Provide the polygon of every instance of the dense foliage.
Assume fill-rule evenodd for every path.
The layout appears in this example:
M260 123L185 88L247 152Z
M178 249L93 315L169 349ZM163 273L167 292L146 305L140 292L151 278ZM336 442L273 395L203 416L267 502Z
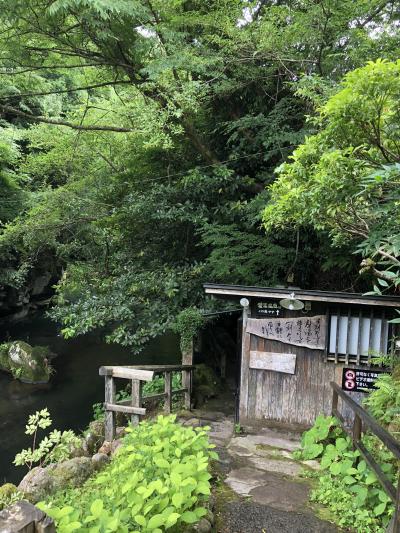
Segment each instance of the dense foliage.
M301 451L297 453L297 457L303 459L319 458L322 472L318 474L318 483L311 495L311 500L326 505L330 510L336 522L342 527L364 532L384 532L394 510L391 500L381 486L375 475L369 468L364 460L360 458L360 451L352 449L351 439L342 432L337 421L332 417L325 417L320 415L311 429L303 434ZM397 478L397 465L390 453L381 448L378 440L370 436L366 436L363 440L365 445L373 452L376 459L388 478L394 483Z
M374 417L397 438L400 433L400 367L397 361L390 374L381 373L375 384L376 389L371 392L364 400L364 404Z
M319 108L319 115L312 121L320 131L306 139L305 143L295 150L291 161L282 165L279 172L279 178L271 187L272 200L264 212L264 221L268 228L290 225L310 225L318 231L328 232L334 245L346 245L363 256L362 271L372 274L378 280L373 292L380 293L400 284L400 235L399 231L400 213L400 140L399 131L400 118L398 104L400 93L400 61L394 62L380 60L346 74L341 90Z
M59 493L46 502L42 502L39 506L55 519L58 532L63 533L74 531L123 532L145 532L160 533L166 530L173 531L182 531L183 526L197 522L201 517L207 514L207 510L204 506L210 493L209 460L217 457L216 453L210 450L213 446L208 443L207 427L198 428L184 427L176 423L174 416L165 417L159 416L156 422L143 422L137 427L128 429L129 433L123 440L123 445L113 459L110 465L80 488L71 489L64 493Z
M339 525L362 531L384 531L393 513L393 504L380 485L375 475L361 458L359 452L351 449L351 440L344 435L335 417L319 415L316 420L313 427L302 435L301 449L296 456L302 459L319 459L324 474L318 477L318 484L311 496L312 500L328 506ZM400 392L399 365L395 364L391 374L381 373L375 383L376 387L365 396L363 404L374 417L396 437L400 432ZM364 445L378 463L385 474L394 485L397 483L399 465L395 457L378 438L367 433L363 435L362 440Z
M309 221L264 233L261 212L272 194L264 189L275 180L274 169L285 162L296 146L321 126L305 119L335 91L343 75L381 57L396 61L399 54L397 3L393 1L309 0L252 2L245 0L178 0L170 3L159 0L56 0L0 0L0 222L0 283L10 294L29 285L32 279L46 271L58 282L52 315L63 323L63 334L68 338L103 326L109 340L139 349L149 338L172 326L182 308L203 305L201 284L205 281L252 284L294 283L300 286L336 289L365 288L358 280L356 258L350 255L354 244L342 239L338 248L332 248L317 224ZM384 252L396 245L384 234ZM390 68L380 61L370 72ZM370 248L375 243L376 233L368 236ZM322 149L332 150L326 139ZM273 206L279 190L273 190Z

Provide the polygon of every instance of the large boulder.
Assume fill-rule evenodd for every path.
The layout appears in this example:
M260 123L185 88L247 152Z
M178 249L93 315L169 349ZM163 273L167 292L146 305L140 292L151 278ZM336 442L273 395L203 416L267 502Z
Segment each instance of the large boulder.
M98 471L104 468L110 461L110 457L107 455L103 453L95 453L97 454L93 455L92 460L93 466L96 471Z
M49 467L36 467L29 471L19 484L18 490L24 494L25 498L34 503L38 502L46 496L54 491L54 483L53 479L50 475L50 472L54 465L50 465Z
M90 477L94 470L94 465L90 457L76 457L55 465L50 471L50 477L56 491L68 487L77 487L81 485Z
M9 533L29 533L34 532L39 533L55 533L56 531L54 521L42 511L37 508L27 501L22 500L0 512L0 532Z
M9 372L17 379L25 383L38 384L48 382L51 374L51 367L48 361L53 355L47 347L38 346L34 347L23 341L17 341L0 345L0 370Z
M39 501L49 494L68 487L76 487L82 485L90 476L94 471L94 465L89 457L76 457L57 464L52 464L46 467L35 467L25 476L18 486L18 490L24 494L25 498L34 503Z

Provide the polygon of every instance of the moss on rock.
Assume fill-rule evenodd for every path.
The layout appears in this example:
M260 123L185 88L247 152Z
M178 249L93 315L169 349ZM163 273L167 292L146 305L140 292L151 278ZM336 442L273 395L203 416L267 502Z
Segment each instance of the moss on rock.
M69 487L76 487L82 485L90 476L94 470L94 466L90 458L86 457L76 457L55 465L49 472L51 479L56 490L60 490Z
M12 374L14 378L26 383L48 383L52 370L49 362L52 354L49 348L44 346L31 347L27 342L17 340L17 341L6 343L0 345L0 370L8 372Z
M17 501L22 498L22 494L20 493L15 485L11 483L6 483L0 487L0 510L1 510L11 505Z
M14 484L10 483L5 483L4 485L0 486L0 499L7 498L13 495L18 490L16 486Z
M212 368L204 364L196 365L193 380L193 393L195 406L198 407L204 404L208 399L216 396L221 386L221 381L220 379Z

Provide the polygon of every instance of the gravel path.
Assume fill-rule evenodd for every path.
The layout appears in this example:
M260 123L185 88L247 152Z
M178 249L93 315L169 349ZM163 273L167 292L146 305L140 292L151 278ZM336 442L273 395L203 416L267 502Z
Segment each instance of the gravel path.
M237 501L226 504L218 521L219 525L217 531L219 533L333 533L337 532L336 527L329 523L321 520L310 514L302 514L289 512L280 510L250 502Z

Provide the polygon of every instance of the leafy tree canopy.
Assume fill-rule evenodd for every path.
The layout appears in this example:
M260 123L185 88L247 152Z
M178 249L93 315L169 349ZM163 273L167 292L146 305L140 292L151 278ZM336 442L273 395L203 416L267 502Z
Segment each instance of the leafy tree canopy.
M264 233L261 212L272 193L264 189L275 180L274 171L306 137L323 127L318 121L306 123L305 116L334 93L343 74L381 56L394 60L399 56L397 3L393 1L307 0L291 1L201 0L0 0L0 115L1 193L7 198L0 210L0 283L7 289L25 286L37 273L48 269L59 280L52 315L62 322L67 337L104 327L110 340L139 349L149 338L168 329L185 306L202 305L202 281L274 284L292 280L304 287L345 288L357 284L356 261L349 254L349 242L340 237L341 248L331 249L318 224Z
M400 96L400 61L394 62L379 60L346 74L341 90L319 108L319 115L313 122L319 130L295 150L291 160L280 167L278 180L270 187L271 199L264 211L264 223L268 229L296 225L312 225L316 230L329 232L334 244L351 243L363 256L362 271L372 271L383 288L399 284L400 223L400 117L398 104ZM374 292L381 292L377 285Z

